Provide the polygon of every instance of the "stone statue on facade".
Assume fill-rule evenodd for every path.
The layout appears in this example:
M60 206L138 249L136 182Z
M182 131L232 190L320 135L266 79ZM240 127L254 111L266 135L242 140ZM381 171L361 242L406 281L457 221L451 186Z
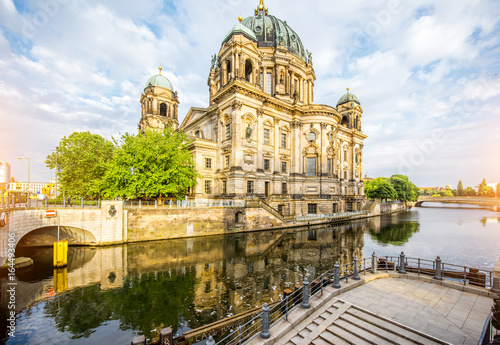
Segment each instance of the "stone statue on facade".
M307 55L308 59L307 59L308 61L307 62L308 64L312 64L312 53L310 51L306 50Z
M215 69L214 68L216 64L217 57L215 53L212 57L211 64L211 69Z
M249 139L250 139L254 128L251 127L249 123L246 129L246 138Z

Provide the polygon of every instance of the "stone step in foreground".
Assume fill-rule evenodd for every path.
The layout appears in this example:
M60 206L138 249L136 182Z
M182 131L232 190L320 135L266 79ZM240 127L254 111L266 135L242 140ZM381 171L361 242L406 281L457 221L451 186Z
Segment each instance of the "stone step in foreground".
M395 344L399 345L420 344L430 345L439 344L449 344L449 343L436 338L401 324L340 300L335 300L332 306L326 306L317 311L310 317L305 320L276 343L280 345L332 344L339 345L349 344L364 345L374 345Z

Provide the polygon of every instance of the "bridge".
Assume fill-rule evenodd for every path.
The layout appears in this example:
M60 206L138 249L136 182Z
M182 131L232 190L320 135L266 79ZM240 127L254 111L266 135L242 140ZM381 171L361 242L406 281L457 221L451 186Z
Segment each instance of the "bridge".
M33 209L21 208L6 209L0 210L0 220L3 214L4 221L0 225L0 265L4 264L9 252L9 239L14 238L10 245L14 248L21 242L29 246L45 245L59 238L62 240L66 239L73 245L104 245L127 242L127 223L126 212L121 201L102 201L100 208L81 208L75 207L57 208L55 218L47 214L48 209L38 208Z
M446 197L420 196L417 203L416 202L415 207L421 207L423 203L428 202L448 203L463 204L468 204L477 205L485 207L500 207L500 198L485 197L463 196Z

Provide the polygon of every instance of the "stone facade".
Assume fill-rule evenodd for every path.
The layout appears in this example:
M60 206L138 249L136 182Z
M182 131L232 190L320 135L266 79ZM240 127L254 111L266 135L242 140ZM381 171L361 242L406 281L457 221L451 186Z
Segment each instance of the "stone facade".
M366 137L361 130L362 110L359 100L349 90L341 97L336 106L314 104L314 84L316 77L313 66L312 54L306 51L299 37L286 23L268 14L267 7L258 5L255 16L240 20L226 36L218 54L214 56L208 78L209 104L208 108L191 108L179 128L194 140L190 148L201 177L189 197L200 199L239 198L260 198L286 216L300 215L310 213L328 213L361 209L364 203L363 176L363 141ZM142 124L145 120L145 94L151 95L153 104L161 102L148 85L142 98L143 110Z

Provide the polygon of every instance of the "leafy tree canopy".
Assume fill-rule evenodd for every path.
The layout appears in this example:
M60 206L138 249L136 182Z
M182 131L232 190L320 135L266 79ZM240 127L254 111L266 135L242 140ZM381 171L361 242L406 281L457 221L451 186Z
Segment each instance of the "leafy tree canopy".
M167 128L164 132L149 130L136 135L126 134L122 136L120 142L115 141L116 152L113 160L108 163L105 179L105 196L113 198L140 198L145 197L163 199L167 197L183 198L187 193L189 188L194 186L199 175L196 171L192 157L187 148L190 142L183 132L173 132Z
M477 194L475 190L471 187L467 187L465 191L464 190L465 194L465 195L470 196L476 196Z
M488 187L485 179L483 179L483 180L479 186L478 195L479 196L486 197L491 196L491 192L490 188L492 187Z
M112 143L99 135L88 132L74 132L68 137L63 137L55 151L47 157L45 163L51 169L57 169L59 189L67 195L83 197L101 197L101 181L106 170L106 162L111 159L114 151L114 147Z
M500 183L498 183L496 187L496 196L499 197L500 197Z
M461 180L458 182L457 189L458 196L464 196L465 194L465 192L462 181Z
M393 187L397 194L397 199L401 201L410 201L415 199L414 194L413 183L410 182L407 176L403 175L392 175L389 181Z
M368 192L366 192L366 195L371 199L377 199L386 200L390 199L394 200L397 199L397 194L395 190L391 184L387 179L383 179L383 180L378 181L375 187L374 188L370 188Z

